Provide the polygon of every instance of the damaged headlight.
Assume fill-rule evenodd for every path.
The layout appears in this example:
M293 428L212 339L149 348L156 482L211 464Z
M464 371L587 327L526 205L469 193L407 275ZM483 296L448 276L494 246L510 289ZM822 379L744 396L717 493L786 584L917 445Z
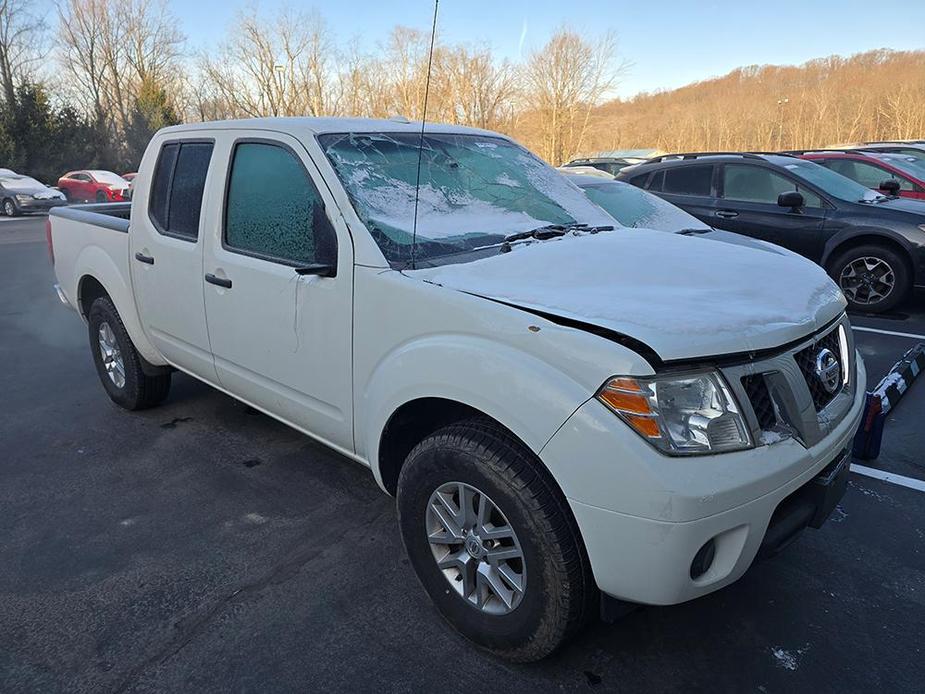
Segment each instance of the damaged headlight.
M707 454L745 449L753 446L752 438L736 400L721 375L713 370L691 374L672 374L647 378L616 377L607 382L596 395L598 399L652 445L668 455Z

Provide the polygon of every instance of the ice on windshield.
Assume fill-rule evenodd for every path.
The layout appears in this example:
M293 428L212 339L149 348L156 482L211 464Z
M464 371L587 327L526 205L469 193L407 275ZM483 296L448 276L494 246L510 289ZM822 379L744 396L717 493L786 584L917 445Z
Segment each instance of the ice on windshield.
M613 225L613 220L569 182L520 146L498 137L464 134L425 134L421 150L415 258L423 260L499 243L506 235L552 224ZM403 264L411 259L411 253L420 135L404 133L350 133L319 136L320 143L350 197L356 211L389 261Z
M708 226L683 210L656 196L629 184L613 181L591 184L582 187L589 198L625 226L639 228L647 228L661 231L674 232L696 229L710 230Z

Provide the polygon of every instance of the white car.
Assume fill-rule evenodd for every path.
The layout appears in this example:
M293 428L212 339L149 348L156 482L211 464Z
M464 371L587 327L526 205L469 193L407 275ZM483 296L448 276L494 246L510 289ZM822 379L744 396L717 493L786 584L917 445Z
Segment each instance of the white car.
M821 268L801 258L653 230L623 228L561 175L503 135L455 126L427 125L386 121L294 118L217 122L170 127L155 134L142 160L132 202L99 212L78 207L53 210L50 234L60 297L87 320L92 357L109 398L129 410L156 405L167 396L173 369L185 372L294 427L370 469L383 491L396 495L401 532L412 564L431 599L448 621L474 642L509 659L528 660L544 657L592 616L624 602L668 605L705 595L738 579L760 553L774 552L806 526L820 526L845 490L849 446L861 416L865 379L839 290Z

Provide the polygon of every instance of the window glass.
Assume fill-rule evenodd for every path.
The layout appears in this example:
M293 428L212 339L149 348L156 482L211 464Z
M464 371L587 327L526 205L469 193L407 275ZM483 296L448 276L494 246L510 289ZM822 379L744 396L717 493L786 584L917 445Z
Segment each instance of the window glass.
M652 191L660 192L662 190L664 182L664 170L661 170L654 173L650 182L646 189ZM640 181L639 185L642 187L648 174L637 177L634 181L638 179Z
M912 190L913 186L910 181L876 165L855 160L839 159L831 159L827 163L831 169L869 188L877 190L883 181L893 179L899 182L901 190Z
M443 263L452 255L459 259L502 244L506 236L555 224L613 225L613 219L586 198L570 181L520 146L499 136L476 134L438 133L382 132L325 134L318 139L358 214L387 259L398 267L408 265L414 253L414 262Z
M709 165L697 165L693 166L681 166L664 170L664 181L661 188L662 192L677 194L703 196L711 196L713 167Z
M805 207L817 208L822 207L821 199L813 193L798 185L795 181L780 175L769 169L756 166L740 164L727 164L724 169L723 182L724 199L729 200L777 205L778 197L781 193L797 191L803 195Z
M607 181L582 187L588 197L625 226L654 229L661 231L678 232L686 230L709 230L709 227L678 207L655 195L628 184L615 181Z
M179 149L179 144L168 144L161 149L152 180L149 201L149 213L158 228L162 230L167 229L167 207L170 182Z
M242 143L235 146L226 203L225 242L229 247L258 255L303 265L319 262L333 262L334 237L319 195L302 164L289 150L276 145L261 143Z
M202 197L213 146L208 143L182 143L179 149L170 192L167 228L170 232L193 238L198 236Z
M630 178L628 182L632 185L639 188L645 188L645 184L650 174L647 172Z

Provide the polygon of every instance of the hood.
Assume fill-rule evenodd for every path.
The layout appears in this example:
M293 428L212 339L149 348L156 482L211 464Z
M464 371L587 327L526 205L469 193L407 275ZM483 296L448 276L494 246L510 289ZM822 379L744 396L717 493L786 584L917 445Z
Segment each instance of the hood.
M878 204L868 206L873 209L885 209L894 210L917 215L921 218L925 218L925 201L917 199L899 197L899 198L889 200Z
M514 247L511 252L467 263L410 271L407 275L457 290L613 330L647 344L665 362L775 348L809 335L842 314L846 304L841 292L820 267L797 255L771 253L725 242L642 229L622 229L618 231L571 236Z

